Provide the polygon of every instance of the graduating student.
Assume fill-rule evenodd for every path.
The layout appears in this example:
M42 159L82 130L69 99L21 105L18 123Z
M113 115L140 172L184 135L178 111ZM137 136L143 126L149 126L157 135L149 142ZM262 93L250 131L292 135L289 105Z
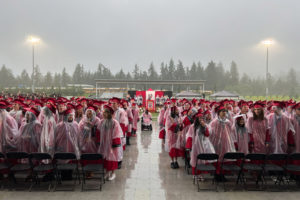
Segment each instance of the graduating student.
M232 128L232 132L234 140L234 144L236 149L236 151L244 153L245 155L249 153L250 138L249 133L247 129L246 122L246 116L245 114L241 114L234 117L234 122Z
M298 103L293 106L294 113L292 115L291 120L294 127L295 133L295 152L300 152L300 103Z
M190 163L192 167L192 174L195 175L199 173L195 170L197 159L198 154L203 153L215 153L214 147L213 146L209 139L209 129L203 117L203 115L200 110L195 116L195 123L190 126L186 136L187 140L186 145L186 149L191 149L191 158Z
M284 105L283 102L279 102L275 101L273 104L272 110L274 111L273 113L269 114L268 119L270 130L270 152L273 153L289 153L293 152L293 149L295 145L294 137L295 131L292 125L291 121L283 112Z
M158 116L159 133L159 138L163 140L163 145L165 141L165 133L166 135L165 126L165 121L166 123L165 117L165 113L168 108L168 102L165 102L163 108L161 108L161 109Z
M80 158L79 139L79 128L78 123L74 121L74 114L71 109L68 109L63 112L64 118L63 116L63 121L62 121L58 123L55 132L55 152L68 152L73 153L77 156L78 160Z
M126 113L128 120L128 122L126 134L126 145L130 145L130 139L132 131L132 129L133 117L131 108L128 106L128 102L126 100L122 100L121 102L124 110Z
M43 121L41 122L42 126L40 141L40 152L44 153L48 153L51 155L55 154L54 153L55 137L56 122L55 117L56 109L54 105L52 104L47 104L42 110L43 117Z
M37 120L38 114L39 116L39 111L33 107L29 108L26 108L27 111L25 115L26 121L21 125L20 130L19 129L20 135L18 145L18 150L24 152L31 153L35 152L39 152L40 148L40 136L42 128L42 127L41 123Z
M261 102L257 102L253 104L252 114L253 115L248 118L247 123L247 127L251 143L250 144L250 148L249 150L253 153L260 153L267 154L269 150L270 134L269 130L268 121L264 113L264 104L260 103Z
M211 122L209 126L210 128L210 140L212 143L214 147L215 151L219 156L220 159L223 159L224 154L228 152L235 152L234 140L233 139L231 131L232 124L227 117L227 111L223 105L219 105L221 106L216 107L215 112L217 113L217 117Z
M107 173L105 177L109 179L107 180L113 180L116 176L114 172L118 168L118 164L123 158L123 151L121 143L121 138L123 137L123 133L120 125L118 121L114 119L113 118L114 111L112 107L105 105L103 115L104 119L101 120L98 126L99 134L99 142L98 153L102 154L104 159L104 167Z
M181 120L180 119L179 115L179 111L176 106L172 106L170 110L170 113L166 120L166 139L165 148L168 153L169 151L169 155L171 159L171 168L174 169L180 168L179 167L177 160L178 157L183 157L184 155L184 149L181 149L180 142L177 140L180 138L179 134L181 134L182 128Z
M99 137L99 132L97 129L98 125L99 127L100 120L97 116L96 118L96 114L95 110L98 109L92 106L88 106L90 107L87 107L86 112L79 124L79 142L81 153L96 153L98 148L99 143L99 139L96 138Z
M132 136L135 137L136 135L138 121L140 120L139 117L139 109L136 104L137 103L132 103L132 113L133 117L132 130Z
M7 106L5 102L1 101L0 102L0 152L7 153L5 152L12 151L16 151L17 149L17 145L19 134L17 121L6 111Z

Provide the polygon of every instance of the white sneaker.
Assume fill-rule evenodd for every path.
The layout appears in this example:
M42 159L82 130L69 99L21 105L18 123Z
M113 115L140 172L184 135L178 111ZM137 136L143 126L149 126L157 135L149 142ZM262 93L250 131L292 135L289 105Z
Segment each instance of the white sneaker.
M110 181L114 180L116 178L116 174L114 173L112 173L110 177L107 179Z
M107 181L110 176L110 174L111 173L107 172L104 177L105 181L106 179Z

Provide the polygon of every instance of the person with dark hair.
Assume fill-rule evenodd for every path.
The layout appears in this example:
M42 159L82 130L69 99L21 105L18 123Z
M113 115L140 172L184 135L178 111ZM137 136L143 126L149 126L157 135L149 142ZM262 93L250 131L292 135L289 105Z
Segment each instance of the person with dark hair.
M99 135L97 128L100 122L100 120L97 116L96 118L96 114L95 110L98 109L92 106L88 106L85 114L79 124L79 141L80 149L81 153L96 153L98 144L97 143L97 135Z
M250 139L247 128L246 123L246 116L245 114L241 114L234 117L234 122L232 128L232 135L234 139L234 143L236 150L236 151L241 152L245 154L247 154L249 153L249 149L248 149L250 141Z
M217 117L211 122L209 126L210 128L210 140L212 143L217 154L218 154L220 159L222 160L225 153L230 152L235 152L234 140L233 139L231 131L232 124L227 117L227 111L223 105L218 105L220 106L216 107L215 112L217 113Z
M0 152L5 153L9 151L16 151L17 149L17 144L19 135L18 126L18 125L15 119L6 111L7 106L4 101L0 101Z
M21 126L19 130L20 134L18 145L19 151L30 153L39 152L40 148L40 136L42 128L42 127L41 123L37 120L38 114L39 116L39 111L32 107L33 108L27 108L26 111L27 111L25 115L26 120Z
M131 108L128 105L128 101L124 100L123 100L121 102L124 110L126 114L126 116L128 120L128 122L126 134L126 145L130 145L130 138L132 133L132 129L133 117Z
M165 142L165 134L166 136L165 125L166 120L165 117L165 113L167 110L169 105L168 102L164 102L164 106L161 108L159 113L157 123L158 121L159 129L159 139L162 139L162 143L164 146Z
M150 110L146 109L145 110L142 115L141 117L142 121L141 119L142 127L141 125L142 129L141 127L142 132L144 130L148 130L152 131L152 114L148 111Z
M295 130L295 152L300 152L300 103L296 103L298 104L295 104L292 108L294 111L292 115L291 120Z
M178 157L183 157L184 155L184 151L180 146L178 143L179 134L181 134L182 130L181 120L180 120L178 108L176 106L172 106L170 110L170 115L167 117L166 122L166 139L165 148L168 153L169 151L169 155L171 159L171 168L174 169L180 168L179 167L177 160Z
M121 143L121 138L123 137L123 133L120 125L118 121L114 119L113 118L114 111L112 107L105 105L103 115L104 119L101 120L97 128L99 132L99 138L98 136L99 142L98 153L102 154L104 159L104 167L106 171L107 172L105 176L107 180L112 180L116 178L114 171L119 168L118 167L118 163L122 161L123 157L123 151Z
M284 114L283 115L283 111L284 106L283 102L274 102L272 107L273 113L269 114L268 119L270 130L271 139L270 140L270 152L273 153L289 153L293 152L293 148L295 147L295 142L294 137L295 131L290 119Z
M42 126L40 144L41 142L40 148L40 152L44 153L48 153L51 155L55 154L54 153L54 149L55 137L54 133L57 125L55 119L56 108L55 107L53 104L47 104L42 110L43 116L44 116L41 122Z
M78 160L80 158L79 139L79 128L78 124L74 119L74 114L71 109L68 109L63 112L63 121L59 122L55 130L55 152L68 152L73 153L77 156Z
M201 173L195 169L197 160L197 155L201 153L215 153L215 152L214 148L209 139L209 129L207 125L204 120L203 115L200 110L195 116L195 123L190 126L186 136L186 149L191 149L191 154L190 152L191 158L190 163L192 167L192 174L195 175ZM200 179L204 180L202 177ZM198 164L202 164L204 163L200 163Z
M261 153L265 154L268 153L269 144L270 140L270 136L268 122L267 118L264 115L264 105L259 102L257 102L253 104L252 114L253 115L248 118L246 125L247 126L250 139L249 151L253 153Z
M137 104L133 102L132 105L132 113L133 117L132 130L132 136L135 137L136 137L137 127L138 121L140 120L139 115L139 109L137 105L135 105Z

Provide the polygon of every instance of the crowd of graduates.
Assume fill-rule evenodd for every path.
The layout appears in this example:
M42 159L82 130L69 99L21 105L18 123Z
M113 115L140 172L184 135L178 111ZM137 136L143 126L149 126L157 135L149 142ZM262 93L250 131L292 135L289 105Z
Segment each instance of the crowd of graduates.
M88 153L97 153L102 154L104 167L106 171L106 179L113 180L116 176L115 171L122 166L123 152L130 143L130 137L136 137L137 125L140 118L139 109L134 99L126 99L112 98L107 101L74 97L70 99L62 97L55 98L45 97L33 98L19 95L14 97L0 96L0 152L5 153L15 151L30 153L39 152L53 155L60 152L70 152L75 154L79 160L81 154ZM300 103L292 101L283 102L277 101L245 101L223 100L219 102L201 99L189 101L185 99L168 99L160 110L158 118L159 138L163 140L164 149L168 152L171 159L171 169L179 168L177 158L186 156L187 149L190 153L190 163L194 175L198 173L195 169L198 155L202 153L217 153L221 160L226 152L259 153L267 154L278 153L288 153L300 152ZM151 125L151 114L146 111L142 116L145 120L142 124Z
M123 157L123 152L130 143L130 137L135 136L139 119L139 108L132 102L123 99L113 98L108 101L97 100L82 98L74 98L68 99L63 97L55 98L39 97L41 98L20 96L10 97L4 96L0 97L0 152L4 153L16 151L30 153L40 152L49 154L52 156L56 153L74 153L80 160L80 155L86 153L97 153L103 156L102 162L106 171L105 179L112 180L116 177L115 170L121 168Z
M191 102L185 99L177 100L173 98L164 103L164 107L160 111L158 119L159 129L159 138L163 140L163 144L171 159L171 168L175 169L179 168L177 158L186 156L185 152L190 151L190 164L194 175L200 173L195 170L197 159L197 155L204 153L214 153L218 154L221 160L227 152L241 152L245 154L254 153L270 154L277 153L291 153L300 152L300 102L288 101L259 101L255 102L242 100L238 101L230 100L225 99L219 102L193 99Z

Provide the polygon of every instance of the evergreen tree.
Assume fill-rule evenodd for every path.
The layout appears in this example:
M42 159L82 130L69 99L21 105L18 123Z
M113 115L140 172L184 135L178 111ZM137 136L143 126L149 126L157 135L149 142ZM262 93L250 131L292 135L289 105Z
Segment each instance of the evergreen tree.
M239 74L236 63L233 61L232 61L230 69L230 84L233 85L238 85L239 81Z
M158 80L158 75L155 69L153 62L152 61L148 70L148 79L151 80Z
M67 73L65 68L63 68L61 76L61 83L63 87L65 87L69 84L71 83L71 76Z
M175 72L175 65L173 59L171 59L169 63L168 69L167 76L168 79L166 80L174 80L175 76L174 74Z
M205 72L206 78L205 76L206 84L206 88L210 90L216 91L217 90L216 86L216 82L215 81L217 77L216 75L217 75L216 65L212 60L210 63L209 61L207 68L206 67Z
M51 87L53 84L53 78L51 72L47 72L46 76L45 74L44 83L44 87Z

